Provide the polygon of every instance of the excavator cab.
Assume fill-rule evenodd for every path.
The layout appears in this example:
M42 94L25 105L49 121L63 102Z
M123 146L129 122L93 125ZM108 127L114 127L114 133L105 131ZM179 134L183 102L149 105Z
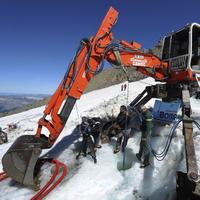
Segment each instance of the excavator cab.
M162 59L163 61L167 61L169 64L169 72L186 71L184 70L190 69L196 73L200 73L200 25L196 23L193 23L188 25L182 29L175 32L173 32L169 35L165 37L164 36L163 42L162 55Z

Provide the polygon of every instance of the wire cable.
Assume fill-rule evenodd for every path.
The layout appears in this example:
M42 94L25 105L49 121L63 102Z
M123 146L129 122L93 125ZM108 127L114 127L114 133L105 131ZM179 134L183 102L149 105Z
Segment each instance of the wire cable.
M128 129L128 117L126 113L125 130L123 137L123 143L122 147L123 157L123 170L125 170L126 153L126 147L128 140L127 127ZM126 103L126 108L128 105L129 90L129 82L128 80L127 88Z
M161 153L157 153L152 147L151 142L150 144L150 148L152 153L157 160L160 161L164 160L164 158L165 158L167 154L172 140L175 134L175 131L177 127L183 120L181 119L179 119L173 126L170 130L170 133L169 133L167 141L164 148Z

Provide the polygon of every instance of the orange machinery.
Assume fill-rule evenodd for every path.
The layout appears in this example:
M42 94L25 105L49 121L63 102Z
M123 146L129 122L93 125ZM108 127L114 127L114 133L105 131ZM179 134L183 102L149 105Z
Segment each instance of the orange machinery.
M141 45L135 42L130 43L123 40L114 40L113 35L111 31L118 18L118 13L112 6L104 18L100 27L95 36L90 37L90 39L82 39L74 58L69 67L69 69L55 92L50 99L44 111L44 116L39 120L36 135L25 135L18 138L9 149L4 156L2 160L4 170L12 179L25 185L31 187L35 187L34 176L34 172L37 161L42 149L51 148L62 131L75 104L76 100L80 98L88 84L95 74L101 71L103 66L103 61L106 60L112 65L120 66L123 68L131 67L147 76L152 77L158 81L165 83L147 87L130 105L137 107L154 97L169 101L175 99L181 99L184 93L191 95L197 88L197 76L200 68L198 61L200 54L200 26L195 23L188 25L182 29L169 35L164 38L163 42L162 59L152 54L141 51ZM189 179L196 183L198 178L198 174L195 154L193 142L191 134L192 126L189 130L190 138L186 138L186 152L188 163L188 174ZM183 98L183 117L190 119L190 103ZM43 127L47 128L49 132L49 137L45 136L42 132ZM49 121L47 116L51 118Z

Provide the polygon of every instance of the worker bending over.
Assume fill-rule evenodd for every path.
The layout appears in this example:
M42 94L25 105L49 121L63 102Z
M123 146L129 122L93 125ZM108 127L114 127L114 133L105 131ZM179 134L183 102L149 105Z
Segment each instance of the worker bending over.
M151 111L143 105L141 107L140 105L139 111L141 112L142 116L142 123L140 128L142 133L140 145L139 153L136 154L136 156L138 159L138 160L142 162L140 168L144 168L150 164L149 162L150 156L150 139L152 131L153 125L153 117Z

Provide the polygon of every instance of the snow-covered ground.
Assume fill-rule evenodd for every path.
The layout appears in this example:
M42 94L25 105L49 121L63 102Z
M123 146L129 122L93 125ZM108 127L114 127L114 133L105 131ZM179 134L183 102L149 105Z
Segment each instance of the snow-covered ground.
M127 103L127 97L126 92L121 92L121 84L88 93L82 96L81 100L79 100L73 110L65 128L54 146L49 150L43 151L43 154L56 158L65 163L68 167L69 172L62 184L47 196L46 199L51 200L57 199L62 200L135 200L143 199L158 200L171 200L175 198L175 175L177 170L181 170L185 171L185 164L184 145L183 137L181 133L181 126L178 127L176 136L172 141L168 154L164 161L160 162L152 157L150 166L144 169L140 169L140 165L135 156L139 149L140 133L137 133L129 140L126 152L126 165L131 167L125 171L118 170L122 164L122 154L113 154L113 143L103 145L102 149L98 150L97 155L97 165L93 163L90 157L82 158L77 161L75 158L77 151L77 147L80 140L78 131L74 128L80 123L80 116L98 116L102 117L106 115L116 115L119 110L120 105ZM17 136L24 134L34 134L37 127L37 121L43 114L44 106L21 113L1 118L0 119L0 126L6 128L8 123L18 123L18 129L8 132L9 143L0 145L0 160ZM20 185L8 179L0 183L0 199L4 200L13 199L26 200L31 198L36 193L31 190ZM135 82L129 84L129 91L128 102L131 102L148 84L155 84L152 78L148 78L143 80ZM159 127L160 135L153 137L152 142L154 149L161 151L165 143L167 135L169 131L169 127ZM200 138L197 128L194 128L195 136L195 145L197 156L198 165L200 168L200 145L199 147ZM51 171L51 165L44 165L41 177L43 185L47 181ZM191 98L194 116L199 122L198 114L200 111L200 101ZM154 99L147 104L153 105ZM0 169L2 165L0 162Z

